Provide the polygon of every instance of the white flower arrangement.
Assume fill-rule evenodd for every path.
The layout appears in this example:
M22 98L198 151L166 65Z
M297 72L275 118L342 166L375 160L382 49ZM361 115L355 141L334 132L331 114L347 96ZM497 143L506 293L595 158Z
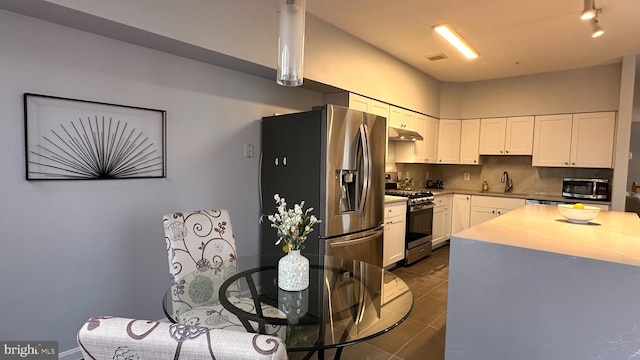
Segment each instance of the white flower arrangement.
M276 228L278 239L275 246L283 242L283 251L288 252L292 250L300 250L304 249L304 243L308 234L312 232L314 225L321 222L313 215L308 214L314 209L311 207L303 211L304 201L299 204L295 204L293 209L287 209L287 205L285 198L281 198L278 194L274 194L274 198L277 204L278 213L272 215L268 215L268 219L272 222L271 227Z

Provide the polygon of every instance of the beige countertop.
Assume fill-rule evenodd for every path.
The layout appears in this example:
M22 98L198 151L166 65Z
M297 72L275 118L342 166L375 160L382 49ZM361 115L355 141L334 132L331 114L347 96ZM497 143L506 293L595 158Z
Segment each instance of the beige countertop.
M567 222L559 213L556 207L541 205L528 205L491 220L455 234L454 237L488 242L561 254L624 264L640 266L640 219L637 214L614 211L601 211L589 224L576 224Z
M405 202L406 204L407 198L405 197L397 196L385 195L385 204L388 204L398 202Z

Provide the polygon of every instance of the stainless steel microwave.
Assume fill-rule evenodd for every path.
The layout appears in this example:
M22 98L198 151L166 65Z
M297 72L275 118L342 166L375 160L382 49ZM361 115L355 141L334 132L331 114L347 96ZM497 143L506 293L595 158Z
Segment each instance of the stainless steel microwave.
M601 200L609 200L609 179L596 179L574 178L564 178L563 183L562 196L569 198Z

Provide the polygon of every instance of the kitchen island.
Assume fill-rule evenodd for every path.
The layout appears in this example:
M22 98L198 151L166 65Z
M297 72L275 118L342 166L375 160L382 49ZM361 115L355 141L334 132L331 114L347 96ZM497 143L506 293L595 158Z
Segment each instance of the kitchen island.
M540 205L529 205L453 235L451 240L447 315L446 360L471 359L634 359L640 357L640 220L635 213L610 212L601 211L596 218L587 224L572 224L563 219L555 207Z

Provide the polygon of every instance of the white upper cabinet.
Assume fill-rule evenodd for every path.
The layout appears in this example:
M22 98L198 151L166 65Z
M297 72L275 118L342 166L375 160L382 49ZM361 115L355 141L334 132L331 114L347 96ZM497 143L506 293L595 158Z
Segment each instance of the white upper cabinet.
M438 159L437 164L458 164L460 157L460 144L461 124L461 120L440 120L438 127L438 148L437 155Z
M613 150L615 135L615 112L592 113L539 116L535 117L535 131L532 166L558 167L607 168L612 168L613 160Z
M561 167L569 166L571 146L571 136L572 120L573 116L570 114L564 114L560 115L535 116L534 144L533 149L532 166L538 166Z
M424 138L424 159L425 163L437 163L438 137L438 126L439 120L435 118L429 117L427 116L425 120L425 132L422 134Z
M480 140L479 151L480 155L532 155L532 150L534 127L534 116L526 116L524 117L492 118L481 120Z
M600 112L598 113L590 113L574 114L573 118L571 144L571 166L589 168L613 168L613 153L615 134L615 112Z
M350 108L358 110L365 112L369 112L369 103L370 99L363 96L357 94L349 93L348 106Z
M505 139L505 154L510 155L532 155L534 132L534 126L535 118L532 116L526 116L522 117L507 117Z
M461 123L460 148L459 161L460 164L464 164L479 165L479 151L480 125L480 119L475 119L473 120L462 120Z
M416 141L403 141L395 143L395 162L402 163L424 163L425 161L424 157L425 149L424 140L418 140ZM413 121L412 130L416 131L425 137L425 129L427 116L417 113L413 113Z
M332 104L349 107L349 108L382 116L388 119L389 117L389 109L390 105L386 103L360 95L354 93L342 92L343 93L330 94L326 95L327 103Z
M391 105L389 109L389 126L400 128L404 129L415 130L414 125L414 112L401 108Z
M482 119L481 122L480 134L479 153L485 155L503 155L504 153L505 136L506 128L506 118L491 118L489 119Z

